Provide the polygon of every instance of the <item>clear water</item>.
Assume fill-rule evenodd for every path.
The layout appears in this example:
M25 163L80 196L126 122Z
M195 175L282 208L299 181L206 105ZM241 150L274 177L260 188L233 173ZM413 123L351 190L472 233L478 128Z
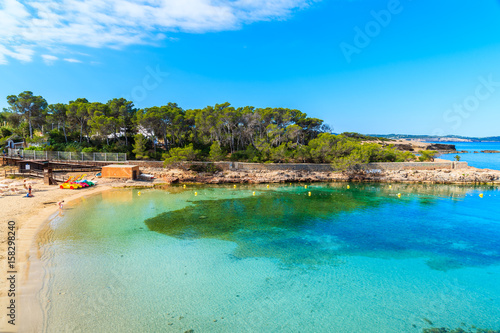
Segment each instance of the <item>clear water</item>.
M349 191L344 183L303 186L251 185L238 187L204 186L193 188L172 187L161 190L114 190L72 203L63 214L50 221L42 233L40 248L45 272L45 284L40 293L40 302L45 312L44 327L45 332L246 332L419 332L428 327L467 327L500 328L500 191L492 187L474 187L426 185L351 184Z
M496 170L500 170L500 153L474 153L474 151L479 152L485 150L496 150L500 151L500 142L458 142L456 143L451 143L456 146L456 150L461 151L469 151L465 154L459 154L461 157L461 161L467 161L469 165L474 167L481 168L486 168ZM440 158L452 161L455 160L455 157L458 154L447 154L440 156Z

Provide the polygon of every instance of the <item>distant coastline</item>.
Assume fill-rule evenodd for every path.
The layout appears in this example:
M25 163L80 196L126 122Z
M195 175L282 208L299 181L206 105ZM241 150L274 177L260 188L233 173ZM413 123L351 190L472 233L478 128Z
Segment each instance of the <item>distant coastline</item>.
M369 134L370 136L379 137L390 139L397 140L403 139L411 141L430 142L448 142L452 143L463 142L482 142L486 143L491 142L500 142L500 136L488 137L471 137L450 135L448 136L441 136L419 135L395 134Z

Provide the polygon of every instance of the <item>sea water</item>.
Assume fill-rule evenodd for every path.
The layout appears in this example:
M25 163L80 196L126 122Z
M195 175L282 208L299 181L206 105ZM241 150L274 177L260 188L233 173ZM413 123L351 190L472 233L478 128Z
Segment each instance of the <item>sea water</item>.
M500 329L500 191L492 187L437 185L359 184L338 184L288 185L193 186L158 189L129 189L113 190L68 204L61 215L48 222L40 237L39 250L45 274L38 301L44 313L43 332L418 332L430 327L465 328L476 327Z
M483 150L495 150L500 151L500 142L449 142L455 145L457 151L466 151L469 153L463 153L459 154L461 161L466 161L471 166L479 168L486 168L496 170L500 170L500 153L479 153ZM455 157L457 154L446 154L439 157L440 158L452 161L455 160ZM475 152L480 152L478 153L473 153Z

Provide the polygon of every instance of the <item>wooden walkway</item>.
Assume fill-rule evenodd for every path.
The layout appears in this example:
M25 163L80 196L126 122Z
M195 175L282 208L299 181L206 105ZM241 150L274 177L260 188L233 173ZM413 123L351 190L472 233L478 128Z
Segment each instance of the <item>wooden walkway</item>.
M44 178L44 174L43 171L35 170L24 170L20 172L18 171L20 170L12 169L10 170L5 170L4 175L7 179L8 176L14 176L31 177ZM69 177L70 176L64 177L66 176L60 175L52 174L52 179L57 182L62 182L66 181Z
M31 176L33 177L44 178L44 170L51 170L51 178L58 182L64 182L68 177L57 175L57 173L72 172L100 172L103 166L117 163L115 162L78 161L62 161L40 160L28 160L17 157L0 157L0 165L5 166L14 166L9 170L4 170L4 177L13 176L22 176L26 177Z

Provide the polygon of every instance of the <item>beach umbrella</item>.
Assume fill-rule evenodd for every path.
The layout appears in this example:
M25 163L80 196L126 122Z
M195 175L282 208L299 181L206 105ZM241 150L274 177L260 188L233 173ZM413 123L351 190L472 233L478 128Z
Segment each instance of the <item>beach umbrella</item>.
M1 183L6 184L14 182L14 180L10 179L5 179L1 181L0 182Z
M24 184L22 183L17 181L15 182L14 182L9 185L10 187L14 187L19 186Z

